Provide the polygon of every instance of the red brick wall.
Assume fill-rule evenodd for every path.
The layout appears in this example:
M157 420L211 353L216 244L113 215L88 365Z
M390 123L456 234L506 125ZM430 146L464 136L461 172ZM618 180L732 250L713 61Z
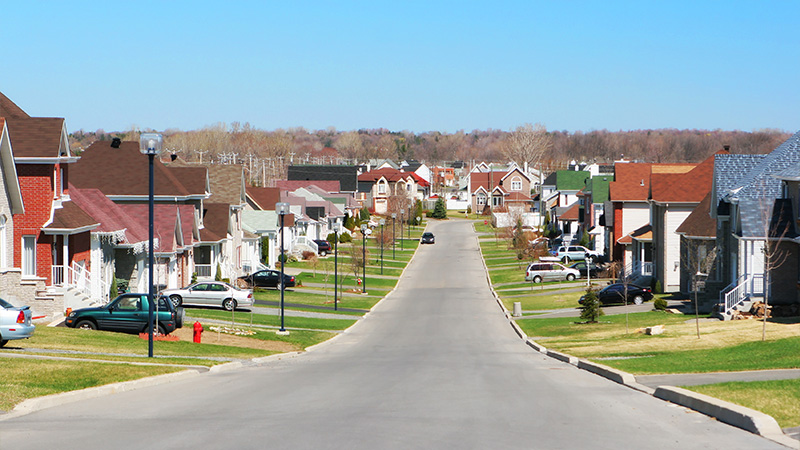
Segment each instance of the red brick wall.
M69 236L69 241L70 261L85 261L85 267L90 270L91 248L91 240L90 231Z
M22 249L21 244L23 235L37 235L36 257L37 267L37 275L46 278L50 282L50 268L52 264L52 237L41 234L41 228L50 218L53 199L54 174L52 165L28 164L18 164L16 167L25 209L25 213L14 215L14 237L15 241L14 266L21 267L21 259Z

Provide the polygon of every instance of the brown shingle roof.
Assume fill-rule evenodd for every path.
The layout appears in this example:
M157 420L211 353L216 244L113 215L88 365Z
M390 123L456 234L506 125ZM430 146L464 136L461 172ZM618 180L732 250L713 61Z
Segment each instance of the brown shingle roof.
M262 210L275 210L275 204L281 201L281 197L280 195L281 189L277 188L261 187L247 187L246 192L251 201L257 205Z
M53 221L44 229L59 230L76 230L90 228L94 228L100 225L98 222L78 206L75 202L69 201L63 203L61 208L55 209L53 215Z
M653 173L651 181L651 197L654 201L661 202L680 202L685 203L700 202L711 189L713 177L715 155L711 156L688 172L684 173ZM715 154L727 154L729 153L723 150Z
M609 197L611 201L644 201L648 200L651 164L647 163L619 163L615 165L615 180L609 183Z
M69 187L70 199L101 225L93 231L111 233L125 230L125 242L131 244L148 240L149 236L148 223L137 218L132 217L122 208L110 200L100 191L96 189L79 189L70 183Z
M8 118L29 118L30 116L26 113L12 101L7 97L4 94L0 93L0 116Z
M688 237L695 237L716 238L716 220L711 218L710 214L711 192L709 192L677 229L676 233L685 235Z
M239 205L245 203L244 192L244 175L243 166L237 165L215 165L207 167L211 194L210 201L217 203L227 203L233 205Z
M138 142L126 141L121 143L120 148L112 148L109 141L97 141L84 151L79 161L70 168L70 178L73 184L80 189L98 189L108 196L142 196L149 194L149 171L148 156L140 153ZM156 196L205 196L206 172L205 167L167 167L156 158L154 162L154 191Z
M62 139L64 131L64 118L18 118L6 117L9 135L13 148L15 158L24 157L34 157L57 158L61 149Z
M226 203L204 203L203 222L204 227L200 231L200 237L202 242L217 242L227 238L230 215L230 205Z
M577 221L579 218L579 202L574 202L560 217L559 215L559 220Z

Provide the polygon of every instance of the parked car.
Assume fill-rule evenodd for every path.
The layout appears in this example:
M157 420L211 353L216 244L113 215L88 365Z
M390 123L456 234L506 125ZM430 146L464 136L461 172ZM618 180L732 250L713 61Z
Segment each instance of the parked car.
M321 256L325 256L331 251L331 247L330 243L326 240L315 240L313 241L317 244L318 250L318 254Z
M119 296L104 306L79 309L71 312L65 321L67 327L84 329L134 333L146 332L149 318L149 297L147 293L126 293ZM161 334L168 334L182 327L184 319L184 309L174 306L167 297L159 296L156 305L156 313L157 331Z
M653 296L651 289L647 287L643 287L631 284L627 284L627 302L625 300L626 285L622 283L614 283L605 287L598 292L598 298L602 304L618 303L631 303L639 305L646 301L652 300ZM582 296L579 300L580 305L584 303L585 296Z
M424 232L421 237L421 241L420 239L421 244L434 244L435 242L435 237L433 233L429 232Z
M574 269L568 268L558 263L545 263L539 262L537 263L533 263L528 266L525 277L525 281L532 281L535 283L541 283L542 281L555 280L561 280L572 281L580 275L578 271Z
M31 324L32 315L29 306L17 307L0 298L0 347L4 346L9 340L28 339L34 334L35 326Z
M168 297L174 306L188 305L211 306L220 306L229 311L242 306L252 306L254 302L251 290L237 288L227 283L214 281L198 282L181 289L168 289L161 292L163 296Z
M594 262L579 261L568 266L579 271L581 277L587 277L587 265L589 273L592 278L596 278L603 268L595 264Z
M280 290L281 271L266 269L265 270L261 270L249 275L243 276L238 278L237 283L251 287L272 287ZM296 285L296 281L295 277L284 273L283 278L284 287L293 287Z
M556 248L556 250L551 251L551 254L566 262L589 259L590 260L595 260L601 258L601 253L586 248L586 247L575 245L571 245L569 246L560 246Z

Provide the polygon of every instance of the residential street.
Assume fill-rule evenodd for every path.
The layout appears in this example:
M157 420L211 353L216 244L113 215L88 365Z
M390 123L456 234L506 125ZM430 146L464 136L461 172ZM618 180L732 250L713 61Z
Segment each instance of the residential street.
M676 406L532 351L513 331L490 292L470 221L432 221L427 229L436 235L436 244L421 246L395 291L349 331L307 353L234 370L203 374L189 379L72 403L0 422L0 449L37 449L66 446L86 449L197 448L346 448L350 449L467 448L573 449L578 448L650 448L659 449L742 448L765 449L785 447L684 408Z

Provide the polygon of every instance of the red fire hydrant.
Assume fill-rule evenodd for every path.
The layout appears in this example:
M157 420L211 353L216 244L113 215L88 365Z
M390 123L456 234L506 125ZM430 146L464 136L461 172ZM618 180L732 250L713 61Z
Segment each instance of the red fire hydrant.
M196 321L193 326L193 342L196 343L201 343L201 336L203 331L203 327L201 323L197 321Z

